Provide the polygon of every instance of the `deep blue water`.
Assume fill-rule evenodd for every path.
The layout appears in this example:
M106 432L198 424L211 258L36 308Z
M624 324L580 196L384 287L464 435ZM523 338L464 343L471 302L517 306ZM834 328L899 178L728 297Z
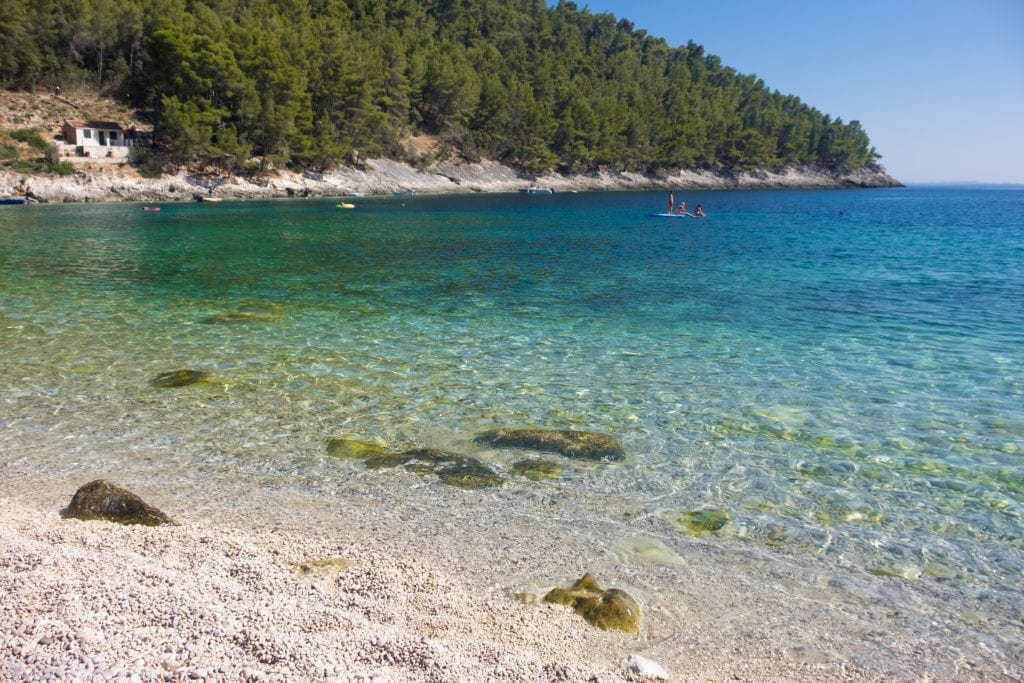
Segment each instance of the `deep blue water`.
M666 198L652 192L364 198L346 212L327 199L162 205L160 213L142 212L137 204L0 207L0 440L9 468L31 467L67 476L117 455L119 466L169 480L220 471L311 486L335 476L322 455L327 437L339 435L471 452L506 475L514 456L477 447L471 437L486 428L523 425L594 430L619 437L629 457L605 469L566 468L559 485L581 496L606 496L626 508L727 510L732 520L722 534L795 553L827 546L856 568L925 581L967 580L1004 587L1018 586L1024 558L1024 190L908 189L855 191L676 191L676 199L705 205L707 219L653 219ZM216 376L222 390L160 392L145 383L155 374L182 366L204 370ZM239 311L253 316L235 324L211 321L211 317ZM243 445L264 454L258 461L232 457ZM138 454L155 451L175 454L162 463Z

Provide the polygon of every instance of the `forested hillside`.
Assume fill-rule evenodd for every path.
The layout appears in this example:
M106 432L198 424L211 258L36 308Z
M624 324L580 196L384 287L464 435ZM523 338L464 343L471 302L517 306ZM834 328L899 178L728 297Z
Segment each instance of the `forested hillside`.
M157 148L181 161L209 160L239 170L255 158L262 164L328 167L358 155L404 157L400 139L412 132L429 133L442 141L442 151L473 159L488 158L533 171L616 169L651 171L684 168L776 168L801 165L849 171L875 165L878 157L858 121L844 123L729 67L694 42L676 48L609 14L593 14L568 1L551 8L542 0L3 0L0 4L0 87L37 89L88 84L153 113Z

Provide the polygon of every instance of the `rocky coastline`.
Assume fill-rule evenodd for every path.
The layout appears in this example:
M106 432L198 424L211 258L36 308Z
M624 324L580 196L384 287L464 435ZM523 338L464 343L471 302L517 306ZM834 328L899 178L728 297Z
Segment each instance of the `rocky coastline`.
M212 193L229 200L299 196L332 197L357 194L382 195L401 193L435 194L489 192L511 192L533 185L550 188L555 192L661 189L821 189L898 187L902 185L882 170L863 170L842 175L819 170L789 168L780 172L758 171L682 171L656 176L625 172L607 172L569 175L554 173L528 177L509 167L488 160L474 163L448 161L421 168L393 160L379 159L326 172L303 172L279 171L257 177L227 175L205 172L181 172L153 178L142 177L130 164L105 160L88 160L69 175L31 175L0 171L0 197L30 196L35 201L53 203L132 201L140 202L191 201Z

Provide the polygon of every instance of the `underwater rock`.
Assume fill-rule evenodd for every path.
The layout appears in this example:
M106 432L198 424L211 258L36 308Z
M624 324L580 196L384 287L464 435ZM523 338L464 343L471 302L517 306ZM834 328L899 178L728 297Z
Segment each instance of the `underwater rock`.
M554 588L545 595L544 601L569 606L589 623L603 630L616 630L639 635L639 622L642 614L638 603L627 593L619 589L602 590L593 575L588 572L569 588Z
M150 385L160 388L173 388L186 386L204 381L210 376L206 372L188 369L180 369L162 373L149 381Z
M697 511L679 513L671 518L672 523L683 532L692 536L699 536L720 531L732 519L727 511L718 509L706 509Z
M504 482L495 471L475 458L431 448L406 450L403 454L411 459L404 466L408 470L422 474L434 473L445 483L462 489L475 489L499 486Z
M436 473L440 480L449 485L464 489L478 489L502 486L503 479L491 468L476 460L467 458L466 461L456 463L439 468Z
M327 450L331 457L343 459L359 459L364 460L368 458L384 455L391 453L385 446L373 442L346 438L333 438L328 441Z
M330 457L360 459L368 469L383 469L403 467L408 471L421 475L436 475L446 484L465 489L476 489L499 486L504 482L499 474L478 459L433 448L417 448L398 452L372 442L341 438L330 439L327 447Z
M556 463L539 458L529 458L514 463L511 468L511 472L518 475L523 476L533 481L539 481L550 478L555 478L561 474L561 467Z
M272 304L250 303L239 306L237 310L212 315L200 320L200 324L235 324L253 322L266 322L275 320L279 313L279 307Z
M522 448L556 452L567 457L592 460L620 460L624 458L624 450L615 438L605 434L572 430L520 429L497 429L480 434L475 438L476 444Z
M105 480L95 480L82 486L77 490L68 506L62 513L63 517L84 520L101 519L126 524L138 524L150 526L173 525L178 524L158 509L148 504L135 494Z
M265 320L267 317L256 313L237 311L212 315L200 320L200 324L234 324Z

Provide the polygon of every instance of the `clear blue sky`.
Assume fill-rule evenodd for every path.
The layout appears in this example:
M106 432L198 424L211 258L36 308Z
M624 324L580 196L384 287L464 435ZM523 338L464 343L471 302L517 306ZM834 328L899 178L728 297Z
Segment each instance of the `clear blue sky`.
M996 183L1024 183L1024 0L721 0L696 2L684 0L578 0L575 4L594 13L610 12L676 47L692 40L741 73L758 75L770 89L800 97L802 101L836 118L861 121L889 174L906 183L974 181Z

